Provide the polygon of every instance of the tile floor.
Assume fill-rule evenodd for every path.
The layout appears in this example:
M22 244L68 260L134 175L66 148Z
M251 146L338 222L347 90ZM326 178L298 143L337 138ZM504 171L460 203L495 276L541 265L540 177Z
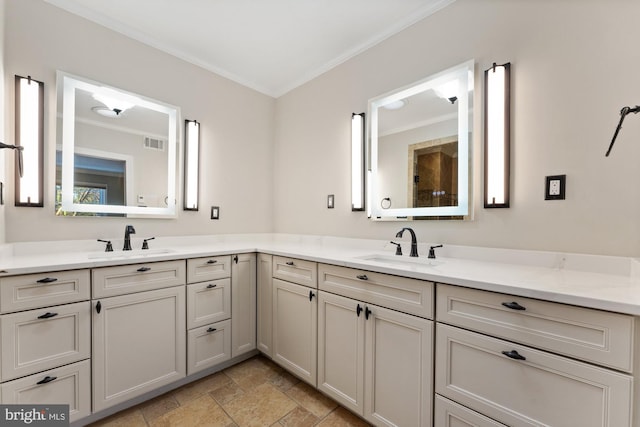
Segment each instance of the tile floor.
M90 427L154 427L167 426L202 427L206 426L234 427L255 426L294 427L319 426L324 427L360 427L369 425L305 383L300 381L269 360L261 356L257 356L239 364L94 423Z

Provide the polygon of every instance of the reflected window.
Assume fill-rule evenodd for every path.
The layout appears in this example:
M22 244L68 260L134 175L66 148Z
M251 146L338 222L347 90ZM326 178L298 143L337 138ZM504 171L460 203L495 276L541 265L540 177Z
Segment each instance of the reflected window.
M76 153L74 157L74 174L73 203L95 205L104 204L126 206L126 161L85 155ZM62 158L61 151L56 151L56 202L55 207L56 215L63 216L71 215L76 216L125 216L121 214L106 214L89 212L81 213L70 213L62 210L61 172L61 162Z

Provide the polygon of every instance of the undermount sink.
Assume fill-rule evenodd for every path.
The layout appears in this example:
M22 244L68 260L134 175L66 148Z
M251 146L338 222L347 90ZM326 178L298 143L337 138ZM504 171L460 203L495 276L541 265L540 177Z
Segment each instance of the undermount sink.
M376 254L372 255L368 255L357 258L371 262L380 263L390 265L409 266L423 266L432 267L442 265L443 261L428 258L427 256L421 257L398 256L390 255L385 255Z
M127 251L98 252L92 252L87 255L88 259L103 259L122 258L143 257L155 255L160 255L169 253L174 252L170 249L162 248L156 249L148 249L142 250L142 249Z

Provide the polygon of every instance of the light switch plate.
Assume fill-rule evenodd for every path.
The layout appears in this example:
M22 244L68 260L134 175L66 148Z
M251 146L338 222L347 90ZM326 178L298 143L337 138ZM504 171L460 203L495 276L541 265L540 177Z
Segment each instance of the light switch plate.
M327 208L329 209L333 209L334 207L334 202L335 198L333 194L329 194L327 198Z
M545 200L565 200L566 175L556 175L554 176L547 176L545 182Z

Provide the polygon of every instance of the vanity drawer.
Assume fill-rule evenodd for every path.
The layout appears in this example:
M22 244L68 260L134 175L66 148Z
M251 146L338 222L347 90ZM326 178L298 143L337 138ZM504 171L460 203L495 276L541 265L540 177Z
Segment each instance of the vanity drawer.
M2 348L1 371L1 379L5 381L81 360L90 357L90 301L77 303L4 315L0 317L0 327Z
M434 414L434 426L441 427L508 427L480 414L439 395L435 395Z
M318 268L319 272L319 289L403 312L431 319L433 318L434 283L426 281L419 280L331 265L320 264Z
M190 330L187 335L187 374L190 375L205 369L216 365L231 358L231 319Z
M603 368L447 325L437 324L436 335L436 352L435 387L437 393L460 403L487 416L510 426L543 426L617 427L630 426L631 418L633 380L631 376Z
M169 287L179 285L184 285L186 280L186 269L184 260L178 260L174 261L170 261L97 268L92 270L92 287L93 291L92 298L100 298Z
M437 321L459 326L498 337L625 371L631 372L633 364L633 350L634 320L633 316L626 315L491 292L448 285L437 284Z
M5 313L31 309L41 307L86 300L90 299L90 274L88 269L80 270L63 271L23 275L0 278L0 312Z
M315 262L297 259L278 256L273 256L273 277L290 282L313 288L317 288L317 265Z
M54 404L64 404L69 405L69 421L72 422L90 415L91 411L90 366L90 360L86 360L5 383L1 385L3 404L35 404L39 405Z
M187 262L187 283L195 283L212 280L227 278L231 276L231 258L230 254L225 256L196 258L188 259Z
M212 323L231 318L231 282L229 278L217 280L195 284L191 284L187 286L187 329L203 326Z

